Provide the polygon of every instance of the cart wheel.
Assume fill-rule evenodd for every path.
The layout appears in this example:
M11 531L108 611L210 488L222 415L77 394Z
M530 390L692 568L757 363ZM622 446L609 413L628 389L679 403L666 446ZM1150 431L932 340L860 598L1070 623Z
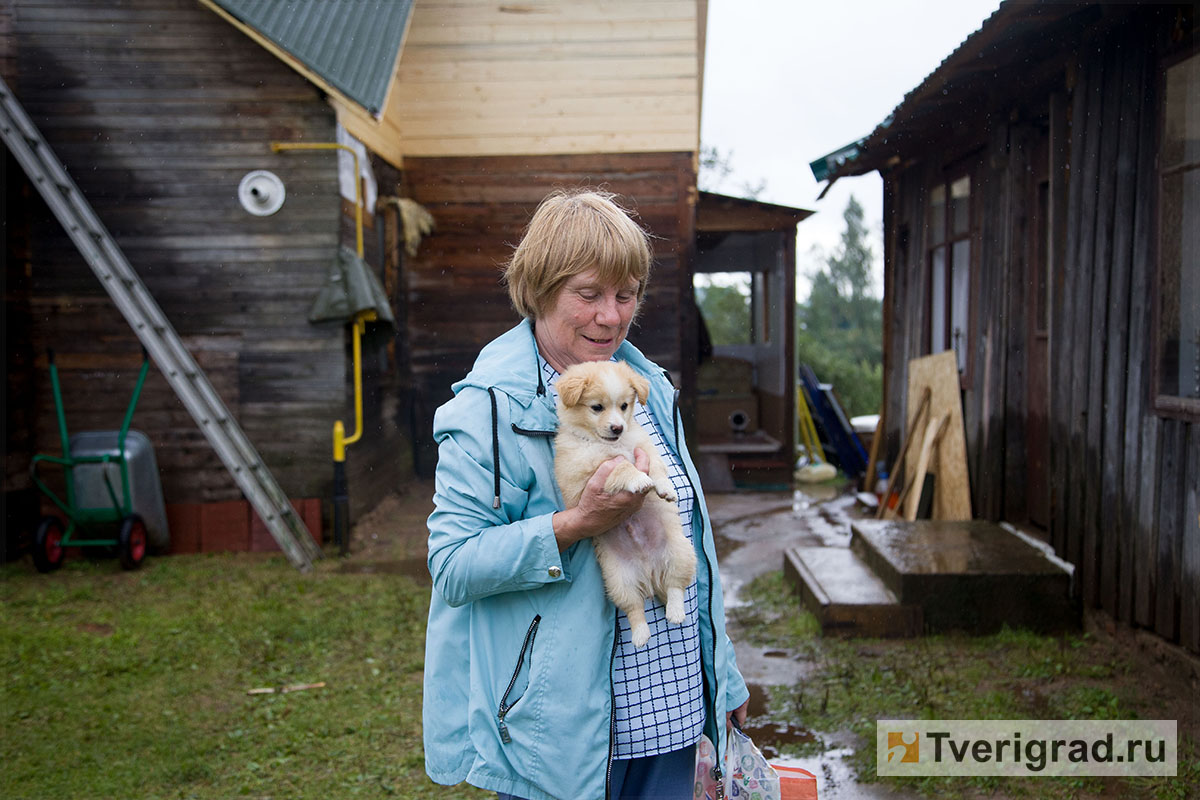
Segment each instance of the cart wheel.
M144 522L140 516L133 514L123 520L119 536L119 556L122 567L127 570L137 569L141 566L147 551L147 534Z
M65 551L61 544L63 536L63 526L59 518L52 516L46 516L41 519L35 533L33 560L38 571L45 573L58 569L63 563Z

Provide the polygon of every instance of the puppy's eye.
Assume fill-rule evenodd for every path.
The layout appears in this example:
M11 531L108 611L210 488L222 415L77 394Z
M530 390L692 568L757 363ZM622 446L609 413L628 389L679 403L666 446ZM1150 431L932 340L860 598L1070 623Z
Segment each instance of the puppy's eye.
M627 410L628 407L628 403L622 403L621 408L622 412L623 411Z
M603 405L599 404L595 404L591 406L591 410L598 413L603 411Z

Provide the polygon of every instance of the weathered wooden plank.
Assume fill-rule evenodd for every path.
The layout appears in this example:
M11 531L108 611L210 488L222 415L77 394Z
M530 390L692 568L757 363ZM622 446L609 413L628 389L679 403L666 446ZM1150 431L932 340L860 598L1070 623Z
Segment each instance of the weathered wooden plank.
M1070 166L1066 191L1066 211L1063 229L1065 236L1064 259L1054 284L1050 350L1056 389L1052 394L1050 459L1053 484L1051 536L1056 553L1076 565L1081 550L1072 534L1071 504L1072 496L1071 474L1073 415L1072 373L1074 368L1071 347L1076 327L1076 287L1079 282L1075 266L1078 262L1081 243L1080 226L1083 213L1084 148L1087 125L1074 123L1070 128ZM1090 70L1078 68L1077 81L1071 97L1071 120L1087 120Z
M1102 462L1107 459L1119 460L1119 454L1104 453L1105 428L1124 416L1108 418L1109 410L1104 406L1106 353L1114 333L1113 322L1108 317L1112 272L1113 234L1117 177L1112 165L1118 160L1120 147L1121 91L1124 70L1118 45L1109 42L1104 49L1105 67L1103 87L1104 98L1100 124L1100 171L1097 189L1090 305L1092 312L1087 348L1078 352L1087 354L1089 362L1085 410L1086 420L1084 473L1084 511L1083 515L1085 556L1082 576L1085 595L1098 605L1104 605L1102 578L1104 562L1116 559L1116 537L1101 532L1100 512L1104 489Z
M1162 422L1162 440L1160 456L1160 479L1162 488L1159 494L1158 531L1157 543L1154 630L1166 639L1178 641L1180 632L1180 608L1183 588L1181 562L1186 525L1182 515L1186 488L1184 482L1188 457L1185 450L1187 441L1188 425L1178 420L1169 419Z
M1133 536L1128 517L1129 499L1124 496L1124 471L1131 458L1125 448L1124 433L1130 338L1129 323L1134 231L1136 218L1138 151L1145 78L1142 68L1143 58L1139 48L1129 47L1122 52L1124 62L1121 82L1118 88L1121 105L1117 134L1118 144L1115 167L1115 187L1111 268L1108 295L1108 323L1103 406L1105 419L1102 448L1100 502L1100 533L1106 544L1100 579L1102 606L1113 616L1128 621L1133 580Z
M1193 424L1187 426L1186 462L1183 466L1184 497L1182 502L1183 514L1181 535L1183 540L1180 563L1181 589L1180 645L1195 653L1200 651L1200 426Z
M1002 288L1006 295L1007 319L1000 320L1006 341L997 345L1007 356L1003 398L1004 432L1003 444L1004 466L1002 494L1003 500L1003 517L1010 520L1027 518L1026 481L1028 462L1025 419L1028 407L1026 373L1028 362L1030 318L1037 310L1030 308L1028 287L1032 276L1028 243L1038 234L1032 224L1036 208L1030 204L1031 192L1036 191L1037 170L1032 161L1036 149L1034 145L1038 132L1026 126L1014 126L1005 179L1011 187L1010 237L1011 241L1006 280Z
M1092 54L1086 66L1089 76L1083 117L1079 118L1084 130L1080 162L1083 175L1078 194L1071 197L1079 203L1076 235L1078 239L1076 260L1068 263L1067 270L1075 279L1075 293L1068 300L1074 307L1066 348L1071 368L1070 394L1067 527L1072 541L1069 560L1080 568L1080 579L1077 583L1085 603L1091 605L1095 600L1093 583L1095 562L1094 537L1089 537L1086 529L1088 421L1087 417L1090 381L1093 303L1092 298L1099 184L1101 171L1100 154L1103 141L1101 123L1104 106L1105 64L1102 51Z

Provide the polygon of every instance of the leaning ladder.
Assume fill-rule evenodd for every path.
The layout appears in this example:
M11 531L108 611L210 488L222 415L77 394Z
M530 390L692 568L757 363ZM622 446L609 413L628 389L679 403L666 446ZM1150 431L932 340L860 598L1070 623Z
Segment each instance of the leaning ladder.
M141 341L291 563L303 571L311 569L313 560L322 557L321 550L246 436L189 353L169 321L69 175L4 82L0 78L0 134L7 145Z

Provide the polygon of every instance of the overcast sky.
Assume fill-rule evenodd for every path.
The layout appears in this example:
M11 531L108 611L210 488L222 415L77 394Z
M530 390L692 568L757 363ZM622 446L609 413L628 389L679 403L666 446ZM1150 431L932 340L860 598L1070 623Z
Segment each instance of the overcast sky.
M999 0L844 0L834 3L811 0L709 0L701 136L703 144L732 155L733 172L718 189L724 194L741 195L743 185L767 182L759 200L816 211L797 228L798 296L807 296L805 274L822 263L812 251L814 246L833 251L845 226L841 216L852 193L864 207L867 225L872 229L877 293L882 291L882 187L877 173L839 181L822 201L816 201L824 185L815 182L808 163L868 134L929 74L999 6Z

